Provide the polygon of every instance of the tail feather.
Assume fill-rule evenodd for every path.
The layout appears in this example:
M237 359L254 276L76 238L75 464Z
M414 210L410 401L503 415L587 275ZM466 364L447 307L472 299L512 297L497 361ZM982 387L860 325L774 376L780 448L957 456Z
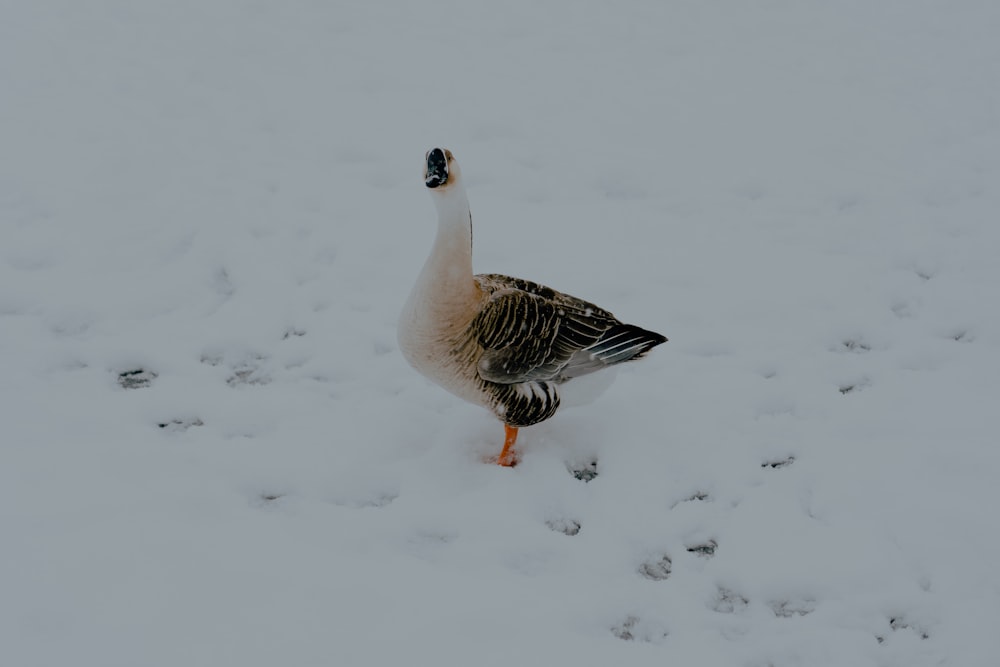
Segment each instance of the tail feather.
M607 365L619 363L637 358L657 345L666 342L666 338L660 334L632 325L622 324L612 328L597 342L584 350L593 356L600 359Z
M576 353L562 371L561 376L562 381L590 373L605 367L639 358L654 347L667 341L667 338L657 333L633 325L618 324L607 331L600 340Z

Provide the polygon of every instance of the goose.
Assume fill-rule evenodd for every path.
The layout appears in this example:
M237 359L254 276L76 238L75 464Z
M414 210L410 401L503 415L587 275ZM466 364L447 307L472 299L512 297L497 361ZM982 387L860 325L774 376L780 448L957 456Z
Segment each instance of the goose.
M450 149L434 148L425 153L424 183L436 206L439 224L434 244L402 310L397 331L401 351L408 363L424 376L460 398L490 410L505 426L504 446L496 461L500 466L514 466L517 461L515 445L519 429L551 418L560 406L560 388L566 383L617 364L641 358L652 348L668 340L663 335L619 321L609 312L591 303L530 281L497 274L473 274L471 212L461 170Z

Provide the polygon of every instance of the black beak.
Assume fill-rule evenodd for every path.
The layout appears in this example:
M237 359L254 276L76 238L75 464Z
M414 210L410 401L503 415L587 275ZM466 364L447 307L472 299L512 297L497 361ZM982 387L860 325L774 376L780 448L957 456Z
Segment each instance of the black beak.
M428 152L427 156L426 177L425 183L428 188L436 188L446 184L448 180L448 169L447 160L443 150L439 148L434 148Z

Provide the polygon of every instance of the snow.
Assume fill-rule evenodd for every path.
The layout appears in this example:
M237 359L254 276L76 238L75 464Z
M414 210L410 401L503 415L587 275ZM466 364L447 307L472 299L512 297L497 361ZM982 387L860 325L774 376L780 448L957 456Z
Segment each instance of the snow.
M5 665L660 665L994 665L1000 652L998 442L1000 182L1000 5L983 1L628 3L344 2L46 2L4 2L0 24L0 398L0 644ZM494 417L430 384L407 366L396 348L395 320L432 242L436 217L420 178L423 154L433 146L448 146L462 165L474 214L477 270L525 277L579 296L671 339L640 363L627 365L600 399L521 432L521 465L510 471L481 462L503 443Z

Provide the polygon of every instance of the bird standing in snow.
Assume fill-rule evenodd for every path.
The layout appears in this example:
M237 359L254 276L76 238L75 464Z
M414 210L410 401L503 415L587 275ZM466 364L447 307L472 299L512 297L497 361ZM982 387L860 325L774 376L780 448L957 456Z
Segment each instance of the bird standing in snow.
M560 386L573 379L639 357L668 339L660 334L618 321L611 313L585 301L529 281L496 274L473 275L471 212L460 169L449 149L433 148L425 154L425 183L438 211L438 230L434 245L400 316L398 334L402 354L415 369L455 395L489 409L505 426L505 443L497 461L502 467L516 464L515 443L519 429L551 418L560 405Z

